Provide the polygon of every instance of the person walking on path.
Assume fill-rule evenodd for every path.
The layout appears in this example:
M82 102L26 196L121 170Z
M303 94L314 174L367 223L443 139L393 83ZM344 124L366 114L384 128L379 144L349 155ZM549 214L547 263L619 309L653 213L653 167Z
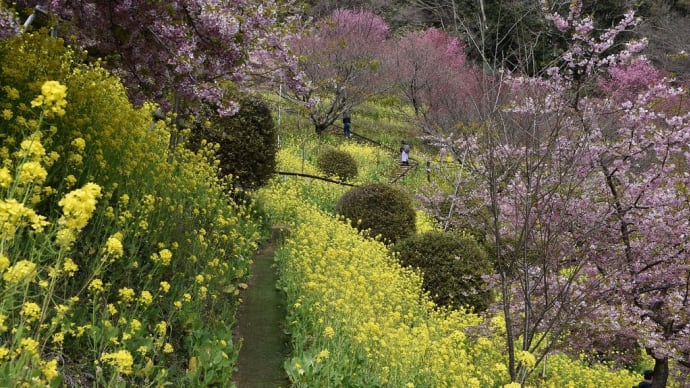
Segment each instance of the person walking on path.
M404 166L409 166L409 158L410 146L404 141L405 140L401 141L401 146L400 150L401 154L401 164Z
M349 110L345 110L343 113L343 117L342 120L343 124L344 136L346 138L351 138L351 120Z
M447 150L444 145L440 150L439 153L439 158L440 164L443 164L446 158L447 152Z

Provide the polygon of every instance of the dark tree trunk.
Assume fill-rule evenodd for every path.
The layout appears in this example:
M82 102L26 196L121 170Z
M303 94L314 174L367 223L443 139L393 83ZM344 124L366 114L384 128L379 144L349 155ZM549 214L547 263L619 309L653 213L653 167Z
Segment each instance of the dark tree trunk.
M655 358L654 372L652 384L652 388L666 388L669 372L669 367L668 358L663 358L661 359Z

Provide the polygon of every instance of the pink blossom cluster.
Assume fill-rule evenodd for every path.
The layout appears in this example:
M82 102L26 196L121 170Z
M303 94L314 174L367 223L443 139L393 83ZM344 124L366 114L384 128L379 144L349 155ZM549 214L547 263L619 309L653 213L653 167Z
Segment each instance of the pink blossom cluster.
M13 12L0 6L0 39L18 35L20 32L20 27L17 19Z
M166 110L172 109L174 101L202 101L219 107L220 113L231 114L238 108L227 93L229 83L244 87L251 87L252 83L280 78L289 85L300 84L296 71L296 59L288 53L285 45L286 27L292 21L279 17L281 7L290 7L290 2L227 0L179 0L163 2L141 0L111 1L105 0L75 1L53 0L44 5L59 18L62 25L71 29L66 36L76 36L78 44L94 55L102 56L106 64L123 79L133 101L139 103L154 99ZM36 2L19 0L16 7L34 7ZM261 58L266 63L258 62L255 58ZM258 73L264 78L259 81Z

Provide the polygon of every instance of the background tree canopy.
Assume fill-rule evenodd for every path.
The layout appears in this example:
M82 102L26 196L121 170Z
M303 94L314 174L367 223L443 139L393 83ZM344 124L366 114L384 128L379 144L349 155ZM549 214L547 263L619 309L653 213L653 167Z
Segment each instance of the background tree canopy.
M531 74L552 62L565 50L565 42L543 18L540 2L529 0L499 1L495 0L348 0L343 2L330 0L309 0L308 3L311 17L319 18L329 15L335 8L366 9L383 17L389 24L392 31L396 32L435 27L460 37L467 43L467 54L469 59L527 71ZM645 21L635 32L650 38L650 47L646 53L656 63L684 78L690 76L690 64L687 57L672 55L678 52L690 52L690 45L685 38L690 25L690 0L646 0L635 2L624 0L608 0L604 1L586 0L583 4L582 13L593 18L598 29L608 28L621 20L626 11L632 9ZM549 10L566 14L570 1L549 1Z

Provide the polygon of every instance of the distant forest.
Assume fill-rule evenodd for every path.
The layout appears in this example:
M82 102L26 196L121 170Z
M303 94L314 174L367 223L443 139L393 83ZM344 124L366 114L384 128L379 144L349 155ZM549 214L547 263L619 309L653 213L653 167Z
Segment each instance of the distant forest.
M548 2L533 0L496 1L492 0L306 0L307 16L317 19L327 16L334 10L339 8L368 10L384 18L390 25L393 33L400 33L408 30L436 27L458 36L466 43L468 58L492 67L505 67L533 74L553 63L564 48L564 44L549 23L543 18L542 7L545 3L549 10L567 14L570 2L561 0ZM583 12L592 16L598 28L607 28L619 21L627 11L632 10L644 21L626 38L647 37L649 45L645 54L660 68L679 78L690 79L690 0L583 0Z

